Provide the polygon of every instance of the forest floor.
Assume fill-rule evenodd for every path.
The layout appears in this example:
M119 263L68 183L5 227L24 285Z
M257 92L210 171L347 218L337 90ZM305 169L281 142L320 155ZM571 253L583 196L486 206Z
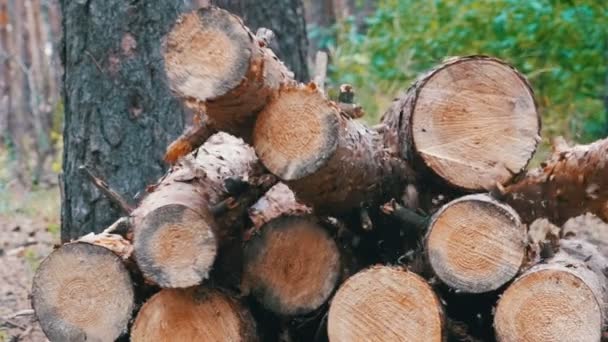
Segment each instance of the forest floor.
M54 245L59 242L60 216L60 199L58 186L51 186L43 189L27 190L16 184L8 184L4 183L0 190L0 342L31 341L35 342L47 340L36 321L32 311L29 296L34 273L40 263L52 250Z

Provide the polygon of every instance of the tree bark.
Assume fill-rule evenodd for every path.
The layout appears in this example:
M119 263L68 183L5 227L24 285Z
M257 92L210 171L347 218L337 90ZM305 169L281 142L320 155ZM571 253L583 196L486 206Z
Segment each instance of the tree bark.
M130 275L121 258L110 250L101 246L104 242L93 244L82 242L75 242L64 245L50 254L40 265L34 278L32 292L32 305L43 330L48 338L53 341L114 341L126 331L134 309L134 291ZM116 246L122 243L111 241Z
M124 194L126 198L133 199L138 191L161 176L166 169L162 159L162 150L183 131L184 113L178 102L171 96L163 70L160 45L161 40L180 13L187 9L184 1L155 0L142 2L106 1L63 1L62 6L64 35L61 56L64 67L64 93L65 115L64 138L62 220L62 241L68 241L89 232L98 231L115 221L119 211L93 187L79 171L80 165L86 165L104 177L111 187Z
M600 341L607 317L608 290L607 271L608 259L598 251L596 247L581 240L561 240L560 251L548 260L531 268L516 280L504 293L498 303L494 320L497 341L570 341L574 339L582 341Z
M328 333L330 341L371 341L375 342L390 341L444 341L447 335L445 330L442 304L430 285L422 278L412 272L401 269L385 266L374 266L356 274L343 283L332 300L328 317Z
M571 218L589 212L608 222L608 139L603 139L588 145L580 145L572 147L556 145L552 157L538 168L528 172L517 182L499 191L504 201L517 210L525 223L530 223L538 218L546 218L559 226Z
M433 179L466 191L480 191L494 187L496 183L507 184L526 167L534 152L539 141L540 120L531 88L526 79L511 66L494 58L482 56L471 56L450 59L422 76L412 85L405 95L394 102L382 119L387 128L385 136L387 146L411 163L419 175L432 175L436 177L421 177L421 179Z
M526 228L515 211L507 205L498 202L487 195L476 194L462 197L443 206L431 219L426 239L426 251L431 267L440 280L452 288L464 293L481 293L496 290L516 276L524 262L527 237Z
M210 2L242 17L246 25L254 31L262 27L272 30L277 35L277 48L271 46L276 53L294 73L297 80L302 81L307 81L309 77L309 73L307 67L307 40L306 25L302 0L255 1L243 0L213 0Z
M138 314L131 331L131 340L135 342L160 341L218 341L253 342L258 341L255 322L249 311L237 300L218 290L200 287L187 289L165 289L156 294L145 303Z

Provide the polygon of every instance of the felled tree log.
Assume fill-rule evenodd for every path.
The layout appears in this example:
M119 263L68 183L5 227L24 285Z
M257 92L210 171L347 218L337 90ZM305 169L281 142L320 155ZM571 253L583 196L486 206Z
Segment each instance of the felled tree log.
M404 96L396 100L383 117L382 122L388 127L385 136L387 146L412 163L418 174L426 174L429 170L445 183L467 191L477 191L494 187L496 183L505 184L526 167L534 152L539 141L540 123L531 87L523 76L511 66L497 59L483 56L470 56L450 59L422 76L414 83Z
M498 303L494 323L497 341L600 341L603 327L605 327L607 317L608 289L606 267L608 260L592 245L580 240L561 240L560 251L552 258L531 268L516 280L504 293Z
M557 146L551 158L540 167L530 171L517 182L501 190L504 201L508 203L519 212L524 222L529 223L538 218L546 218L559 226L571 218L589 212L608 222L608 139L603 139L588 145L580 145L572 147Z
M269 97L284 83L293 82L293 75L266 45L246 28L241 19L227 11L212 6L208 6L183 15L176 23L164 40L163 49L165 68L171 89L180 97L188 101L197 101L204 104L205 112L209 119L209 125L218 131L225 131L249 141L257 112L265 105Z
M142 201L140 205L132 214L134 229L134 257L145 278L163 287L186 287L196 285L207 277L222 243L242 234L239 219L246 213L247 207L257 199L254 195L248 203L241 203L233 197L228 185L236 183L255 190L260 187L259 196L268 188L267 176L259 163L252 148L244 144L242 140L224 133L218 133L210 138L197 152L183 159L157 184L149 189L149 193Z
M75 242L66 244L55 250L42 262L35 275L32 290L32 304L43 331L51 341L113 341L126 332L134 307L134 291L130 275L122 260L128 257L129 243L117 236L96 238L96 244L85 242ZM115 251L126 253L120 256L102 245L107 245Z
M164 289L149 299L142 307L131 330L131 340L135 342L142 341L204 341L215 342L234 341L243 342L258 341L255 322L249 311L236 300L218 290L202 288L192 288L188 289Z
M253 224L255 229L258 230L264 225L272 220L281 216L296 216L309 214L313 211L308 207L298 202L297 201L293 192L283 183L277 183L249 209L249 217Z
M452 288L465 293L480 293L495 290L514 278L524 263L527 237L526 227L522 223L517 213L507 205L501 203L484 194L476 194L462 197L445 205L435 213L430 221L426 241L426 251L430 265L439 279Z
M334 240L315 217L308 215L300 216L282 216L273 219L262 226L258 234L245 243L242 292L246 294L251 293L264 307L280 315L299 315L309 313L322 305L333 291L341 275L341 260L339 250Z
M386 151L380 134L360 123L342 115L336 105L330 101L312 84L305 86L283 87L260 113L254 129L254 145L261 162L274 174L284 181L302 202L313 207L317 213L341 213L370 204L379 204L386 200L399 194L411 174L407 165L404 161Z
M332 300L328 317L328 332L329 340L334 342L348 341L443 341L447 335L444 326L443 310L439 299L425 280L414 273L402 269L385 266L375 266L360 272L349 278L340 288Z

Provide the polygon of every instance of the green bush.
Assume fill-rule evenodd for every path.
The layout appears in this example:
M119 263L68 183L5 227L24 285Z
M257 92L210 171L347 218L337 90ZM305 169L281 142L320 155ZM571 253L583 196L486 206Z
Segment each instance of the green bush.
M544 137L560 135L579 141L587 141L606 135L608 124L603 104L608 68L608 2L595 0L428 0L380 0L374 14L366 19L366 29L357 30L352 19L339 24L335 29L335 38L326 40L332 53L329 81L334 89L341 83L351 83L356 89L359 101L368 113L368 120L375 122L391 100L410 85L416 76L450 56L477 54L492 55L510 62L528 77L533 85L543 118Z

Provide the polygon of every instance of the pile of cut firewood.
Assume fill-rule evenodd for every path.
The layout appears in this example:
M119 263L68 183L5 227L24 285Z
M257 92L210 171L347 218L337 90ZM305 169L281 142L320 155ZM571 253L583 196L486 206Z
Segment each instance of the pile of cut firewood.
M323 93L323 84L300 84L267 46L272 36L266 29L252 35L239 18L213 6L183 15L162 42L168 83L182 102L197 113L196 124L170 146L165 157L172 165L167 174L148 188L137 208L121 205L126 215L100 234L91 234L57 248L41 265L34 279L32 302L43 329L51 341L111 341L129 336L132 341L461 341L600 341L608 315L606 247L587 242L583 235L553 227L536 240L528 233L531 222L543 218L560 227L570 218L589 213L608 221L608 138L585 146L570 146L557 138L552 156L537 169L526 170L540 140L540 119L532 90L526 78L506 62L487 56L452 57L420 77L384 114L380 123L372 128L353 118L362 116L351 86L340 86L340 97L333 102ZM122 200L91 174L95 183L120 205Z

